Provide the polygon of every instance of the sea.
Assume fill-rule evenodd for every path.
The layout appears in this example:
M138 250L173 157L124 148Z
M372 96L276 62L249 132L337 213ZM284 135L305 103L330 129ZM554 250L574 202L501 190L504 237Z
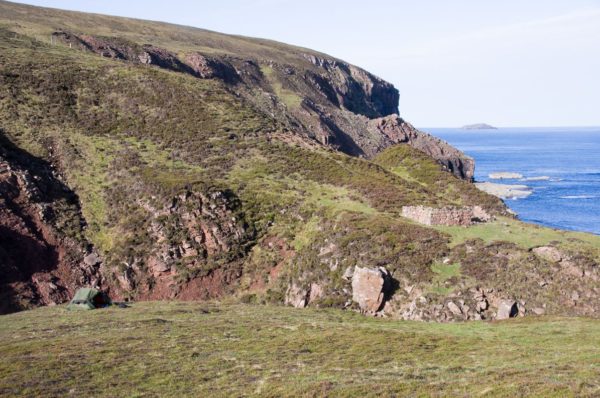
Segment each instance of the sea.
M521 220L561 229L589 232L600 235L600 127L570 127L568 128L500 128L496 130L470 130L451 128L421 128L421 129L450 143L475 159L475 178L477 182L488 181L498 183L528 185L534 192L526 198L505 200L506 204L517 213ZM500 172L509 172L521 174L524 178L499 180L490 179L489 174Z

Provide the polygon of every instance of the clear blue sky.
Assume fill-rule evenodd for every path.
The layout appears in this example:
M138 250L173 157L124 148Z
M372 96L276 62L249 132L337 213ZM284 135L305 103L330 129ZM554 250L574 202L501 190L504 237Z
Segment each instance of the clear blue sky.
M67 9L164 21L205 28L221 32L268 38L319 50L358 65L393 83L401 92L400 110L403 117L420 127L455 126L477 122L484 122L500 126L600 126L600 0L527 0L480 1L336 0L227 0L199 1L177 0L164 1L152 0L31 0L24 3Z

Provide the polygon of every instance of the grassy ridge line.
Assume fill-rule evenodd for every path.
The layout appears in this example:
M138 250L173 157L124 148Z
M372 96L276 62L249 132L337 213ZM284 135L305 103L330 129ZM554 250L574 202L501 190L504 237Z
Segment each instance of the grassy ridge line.
M556 397L591 396L600 393L600 321L581 318L531 318L489 323L442 324L394 321L361 317L357 313L313 309L299 310L283 307L209 303L154 302L133 304L129 309L110 309L78 313L67 312L63 307L48 307L2 317L0 324L0 395L21 396L64 396L68 394L103 396L388 396L394 395L515 397L520 396Z
M307 53L321 56L325 55L316 51L271 40L219 33L204 29L161 22L137 19L32 6L4 1L0 1L0 25L45 42L50 42L50 34L54 32L58 26L77 32L102 36L117 36L141 43L151 43L155 45L166 47L175 52L202 51L202 52L247 57L252 59L261 58L275 59L296 64L309 65L309 62L302 58L300 54ZM17 26L14 21L20 21Z

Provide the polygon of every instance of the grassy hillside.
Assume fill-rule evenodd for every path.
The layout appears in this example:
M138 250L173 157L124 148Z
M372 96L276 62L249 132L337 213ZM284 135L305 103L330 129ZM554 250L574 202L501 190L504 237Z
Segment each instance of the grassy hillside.
M87 312L68 312L63 307L43 308L2 317L0 324L0 395L7 396L183 396L304 396L308 397L335 396L377 397L381 396L590 397L600 394L600 321L581 318L530 318L490 323L440 324L366 318L355 313L330 310L299 310L283 307L203 303L134 303L127 309L112 308Z
M409 158L427 168L426 177L415 167L404 167L404 176L372 162L328 150L294 134L231 93L221 81L200 79L164 70L126 64L105 59L0 30L2 98L2 134L31 155L55 164L80 200L81 210L87 224L83 231L65 229L64 234L91 242L105 258L106 274L121 272L123 261L131 263L151 255L156 246L155 239L148 234L149 222L149 204L159 210L183 191L229 190L242 201L240 217L256 234L254 239L271 235L300 250L297 241L319 242L316 230L310 228L319 224L332 225L341 218L362 217L366 228L374 233L384 225L396 224L407 232L406 237L388 236L400 243L414 230L413 237L435 235L435 231L422 234L423 229L397 218L402 206L407 204L456 205L483 203L493 209L502 210L499 201L442 171L436 163L408 146L392 149L396 157ZM200 269L209 270L219 266L217 260L209 258L189 269L180 266L179 284L185 283ZM272 264L255 251L248 253L251 263L260 263L259 274ZM178 233L169 238L175 244L187 238ZM146 283L140 275L136 284L142 289ZM349 230L356 229L355 223L346 223ZM160 223L175 223L172 218Z
M448 315L449 300L460 300L472 311L472 293L485 288L500 299L516 300L527 310L538 308L553 314L597 315L600 311L597 287L600 237L562 232L531 226L507 217L504 204L444 170L440 163L398 138L420 134L393 114L397 105L396 88L362 70L331 57L280 43L232 36L168 24L29 7L0 1L0 177L11 194L2 197L7 216L0 220L0 259L0 283L14 310L64 301L82 284L98 284L116 297L140 299L202 299L234 295L248 302L284 302L292 286L322 292L310 305L325 307L351 307L351 287L344 273L357 267L385 267L395 281L391 308L398 313L421 306L419 318L444 320L472 318L466 313ZM469 227L426 227L401 217L403 205L448 206L481 206L498 218L492 223ZM15 254L17 243L29 254L32 245L48 246L53 255L43 265ZM533 254L532 249L545 244L562 251L561 263ZM436 151L447 155L444 144L421 135L419 145L441 145ZM46 193L67 191L70 203ZM83 275L70 274L72 270L84 270ZM444 165L461 163L455 158Z
M297 62L299 53L308 52L315 54L320 54L315 51L270 40L223 34L193 27L182 26L160 22L69 11L49 8L43 8L2 1L1 6L0 24L43 42L50 43L50 35L58 29L67 29L72 31L108 37L120 37L139 43L151 43L158 46L163 46L178 51L200 50L204 52L223 54L254 58L258 57L287 60Z

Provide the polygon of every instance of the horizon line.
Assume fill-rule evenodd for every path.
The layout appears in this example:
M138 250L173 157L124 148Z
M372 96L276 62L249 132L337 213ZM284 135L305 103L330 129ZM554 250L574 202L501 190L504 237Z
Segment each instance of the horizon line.
M600 129L600 124L596 125L558 125L554 126L534 125L523 125L501 126L491 126L494 128L470 129L473 130L492 130L496 129L519 128L547 128L551 129L570 128L584 128L588 129L592 128L596 128ZM465 126L450 126L446 125L444 126L418 126L416 127L422 129L429 128L440 128L463 129Z

